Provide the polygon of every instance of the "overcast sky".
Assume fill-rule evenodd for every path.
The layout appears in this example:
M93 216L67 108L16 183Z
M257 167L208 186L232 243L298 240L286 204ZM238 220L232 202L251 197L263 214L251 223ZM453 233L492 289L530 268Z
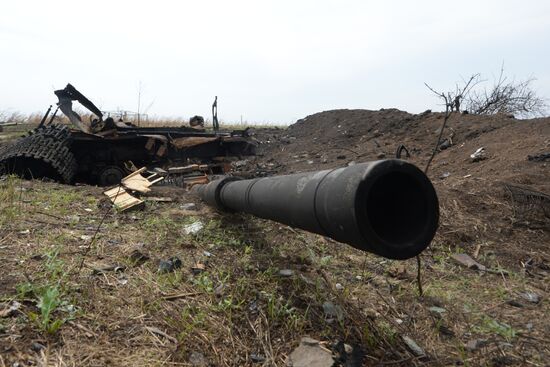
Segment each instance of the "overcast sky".
M535 86L541 95L550 98L550 1L546 0L376 1L372 0L250 1L138 1L134 0L56 1L3 0L0 9L0 109L27 113L44 110L56 100L53 91L71 83L104 110L137 110L139 86L141 82L141 106L151 115L188 117L197 114L210 118L210 106L215 95L219 97L219 117L224 121L236 121L290 123L309 114L335 108L359 108L374 109L394 107L412 112L420 112L428 108L438 109L437 101L423 85L425 81L437 89L450 89L460 78L479 72L488 79L497 74L503 61L508 75L523 79L533 76L538 79Z

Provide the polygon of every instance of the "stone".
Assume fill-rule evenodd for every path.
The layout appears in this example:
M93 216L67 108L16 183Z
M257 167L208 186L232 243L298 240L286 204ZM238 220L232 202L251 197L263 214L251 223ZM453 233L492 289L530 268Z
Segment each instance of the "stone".
M411 338L407 336L402 336L402 338L405 343L414 355L418 357L425 356L425 353L423 349Z
M39 352L44 349L47 348L42 344L37 342L33 342L31 345L31 350L35 352Z
M456 262L469 268L470 269L485 271L486 267L472 259L469 255L462 253L452 254L451 256Z
M191 353L188 360L191 365L195 367L204 367L208 366L208 362L207 360L202 353L196 351Z
M282 269L279 271L279 275L283 277L290 277L294 274L293 270L289 269Z
M325 301L323 304L323 310L327 318L332 319L336 318L338 321L342 321L344 317L344 314L342 308L338 305L336 305L330 301Z
M163 260L162 259L159 263L158 273L167 273L172 272L182 266L182 264L181 260L177 257L172 257L165 261Z
M252 353L250 356L250 360L254 363L264 363L266 359L264 355Z
M488 341L485 339L471 339L473 340L469 340L465 347L468 351L474 351L487 345Z
M289 355L289 366L296 367L332 367L334 364L334 360L330 352L320 346L319 342L310 338L303 338L301 344Z
M185 203L180 205L180 209L184 210L193 211L197 210L197 208L196 204L192 203Z
M520 296L527 301L531 303L535 303L536 304L540 302L541 300L541 296L533 292L522 292L524 293L520 293Z
M195 234L199 232L203 227L203 223L199 221L187 225L183 227L185 234L189 235L190 234Z
M508 300L506 303L511 306L519 308L521 308L525 306L521 303L515 300L511 299L512 300Z
M436 314L440 315L440 316L447 312L446 311L444 308L443 308L435 306L431 306L433 307L429 307L429 311Z

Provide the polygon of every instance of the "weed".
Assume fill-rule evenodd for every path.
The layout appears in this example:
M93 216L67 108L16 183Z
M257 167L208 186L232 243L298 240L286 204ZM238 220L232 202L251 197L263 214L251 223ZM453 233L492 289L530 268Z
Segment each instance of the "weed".
M15 205L16 199L16 187L19 180L14 175L5 176L5 178L0 184L0 226L13 222L20 212L19 208Z
M363 329L363 339L369 349L373 349L376 347L377 343L377 339L376 335L372 332L370 326L366 323Z
M66 294L67 274L64 263L58 256L60 248L56 247L49 250L44 254L45 260L43 267L42 282L33 282L29 281L16 285L18 296L22 299L29 297L34 297L37 301L37 307L40 313L30 312L28 315L31 320L36 323L41 330L49 334L55 334L59 329L72 315L67 318L57 318L52 315L57 311L60 311L60 306L68 306L68 302L63 299ZM70 314L74 313L74 307L70 305Z
M330 265L333 257L330 255L325 256L321 257L319 262L321 266L325 266L325 267Z
M40 318L39 322L42 329L43 330L50 334L55 334L64 322L64 320L58 319L52 319L52 313L58 308L61 303L59 288L55 287L49 286L43 290L41 295L38 298L38 302L37 306L40 310Z
M194 279L194 283L198 288L207 293L213 293L214 289L214 284L207 273L201 273Z
M282 297L277 297L273 294L266 294L267 298L267 303L266 307L267 311L267 315L270 320L276 323L281 323L285 325L288 329L298 330L302 328L304 323L304 316L300 315L297 309L291 305L291 299L285 301Z
M182 309L181 315L181 322L180 329L181 331L177 338L182 341L195 330L204 326L207 315L203 310L198 307L191 306L187 306Z
M509 325L498 321L489 317L484 317L480 326L475 326L474 329L475 331L483 333L493 333L498 335L504 338L508 342L515 338L516 334L517 334L515 329Z

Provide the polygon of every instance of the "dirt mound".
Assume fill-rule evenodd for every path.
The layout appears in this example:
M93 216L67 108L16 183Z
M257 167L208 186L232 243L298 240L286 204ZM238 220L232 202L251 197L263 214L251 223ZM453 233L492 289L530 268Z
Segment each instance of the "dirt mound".
M517 246L502 246L513 238L528 249L536 252L543 249L542 243L550 242L549 231L532 233L518 228L521 223L532 229L550 228L546 215L547 205L543 193L550 193L548 166L544 161L529 161L528 156L545 154L550 151L550 119L517 120L510 116L483 116L453 113L443 134L442 141L429 172L440 197L442 214L440 238L457 246L477 245L481 242L494 242L503 257L501 261L518 265L530 255L517 253ZM270 173L290 173L309 170L329 169L365 161L394 157L399 146L404 145L410 154L409 158L404 151L402 158L410 161L423 169L432 153L444 120L444 114L427 111L416 115L394 109L383 109L378 111L360 110L335 110L318 113L297 121L286 130L270 130L257 133L261 155L252 161L252 170ZM518 202L513 200L514 193L509 188L515 185L540 192L542 196ZM475 162L469 156L482 146L486 152L485 159ZM529 218L524 218L525 211Z

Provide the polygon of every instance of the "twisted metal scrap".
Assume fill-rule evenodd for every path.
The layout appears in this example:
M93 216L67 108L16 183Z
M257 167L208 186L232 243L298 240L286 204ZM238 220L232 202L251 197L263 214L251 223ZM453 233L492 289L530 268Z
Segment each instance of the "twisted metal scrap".
M510 194L514 210L514 216L518 218L536 217L540 212L548 219L550 219L550 195L532 189L527 187L513 184L505 183L504 186Z

